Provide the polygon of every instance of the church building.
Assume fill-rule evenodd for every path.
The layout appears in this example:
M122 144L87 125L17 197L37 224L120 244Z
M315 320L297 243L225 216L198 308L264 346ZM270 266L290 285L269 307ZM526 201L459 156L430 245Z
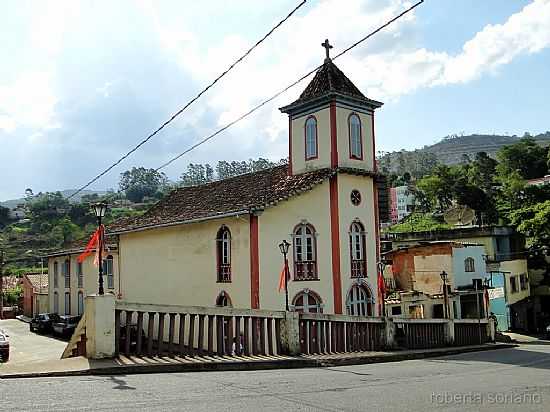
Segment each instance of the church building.
M367 98L330 59L326 42L327 56L323 65L296 101L280 109L289 119L289 163L285 165L206 184L175 189L140 217L120 221L107 228L109 235L117 239L117 258L116 291L118 298L127 302L197 306L224 306L270 310L285 310L285 292L279 290L279 280L284 260L278 245L285 239L291 244L288 255L290 273L289 298L290 310L370 316L378 316L377 270L379 259L377 174L375 156L374 111L383 104Z

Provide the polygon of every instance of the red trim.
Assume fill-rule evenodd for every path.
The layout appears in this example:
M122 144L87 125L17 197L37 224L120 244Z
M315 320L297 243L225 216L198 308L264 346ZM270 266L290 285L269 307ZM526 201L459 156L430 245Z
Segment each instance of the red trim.
M372 132L372 146L373 166L373 171L376 172L377 172L376 152L375 145L375 134L374 115L374 111L371 116Z
M260 305L259 300L259 240L258 216L250 215L250 264L251 268L250 272L251 276L251 309L259 309Z
M337 133L336 110L336 104L334 100L330 104L330 125L331 159L331 167L334 168L338 167L338 158L337 137Z
M362 124L360 116L357 113L353 112L349 114L348 119L348 134L349 154L349 158L353 160L363 160L363 143L362 128ZM359 125L360 129L359 133L360 151L360 157L354 156L352 155L351 132L351 124L350 120L352 116L356 116L359 121Z
M318 135L318 123L316 117L313 115L311 115L306 118L306 120L304 124L304 157L305 161L313 160L318 158L319 154ZM316 133L315 137L316 151L316 155L311 157L307 157L307 123L309 119L311 119L312 117L315 121L315 127Z
M292 119L289 115L289 159L288 174L291 175L293 174L292 161Z
M337 174L329 179L330 209L331 241L333 282L334 310L335 314L342 314L342 293L341 276L340 253L340 242L339 219L338 192L338 187Z

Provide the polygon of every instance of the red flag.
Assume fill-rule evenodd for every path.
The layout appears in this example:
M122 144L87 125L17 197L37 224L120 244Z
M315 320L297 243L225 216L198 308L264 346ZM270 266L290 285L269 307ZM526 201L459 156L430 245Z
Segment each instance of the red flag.
M103 250L105 246L104 237L104 227L102 224L92 235L83 253L77 257L77 262L81 263L90 255L95 252L94 265L97 266L99 265L99 250Z
M83 253L78 256L77 259L77 263L81 263L90 255L96 250L99 239L100 231L98 228L92 235Z
M279 292L284 291L285 289L285 273L286 275L287 282L289 280L288 269L288 264L286 260L283 267L283 268L280 274L279 282L279 286L278 288Z
M382 308L384 307L383 303L385 298L385 283L383 273L382 271L379 271L378 276L378 281L377 279L378 286L379 306L379 310L380 316L384 316L384 314L382 314Z

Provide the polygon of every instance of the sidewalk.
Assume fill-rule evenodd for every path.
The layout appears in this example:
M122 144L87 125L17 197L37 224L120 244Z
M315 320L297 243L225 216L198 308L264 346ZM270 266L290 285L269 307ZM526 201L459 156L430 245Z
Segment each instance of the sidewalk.
M20 315L16 316L16 320L17 319L21 321L26 323L30 323L32 319L31 318L24 315Z
M263 356L247 356L231 357L227 356L163 357L129 357L121 356L115 359L93 360L80 357L15 365L5 364L0 364L0 379L39 377L72 376L81 375L109 375L149 373L245 370L278 369L328 367L362 364L389 362L453 355L461 353L509 348L517 346L508 344L487 344L483 345L408 351L384 352L366 352L339 354L313 355L296 357L267 355Z

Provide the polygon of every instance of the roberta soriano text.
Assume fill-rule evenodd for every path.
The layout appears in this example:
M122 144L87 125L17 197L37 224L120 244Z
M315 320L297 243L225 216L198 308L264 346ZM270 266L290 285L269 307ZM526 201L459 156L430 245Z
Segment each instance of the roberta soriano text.
M496 405L517 404L542 404L542 394L536 392L528 393L496 392L466 392L462 393L452 392L442 392L438 393L432 392L431 397L431 402L436 404L447 405L453 404L456 405L473 405L492 404Z

